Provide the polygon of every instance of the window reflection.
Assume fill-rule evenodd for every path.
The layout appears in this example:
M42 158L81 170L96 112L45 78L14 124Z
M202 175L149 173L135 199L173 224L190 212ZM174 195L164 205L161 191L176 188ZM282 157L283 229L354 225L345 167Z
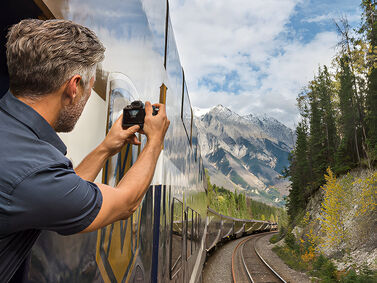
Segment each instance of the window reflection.
M171 233L170 264L170 273L172 278L177 274L180 269L182 265L182 255L183 233L183 203L177 199L173 198L172 208L171 227Z
M191 135L192 126L191 128L192 120L192 115L191 104L190 102L186 84L184 81L184 88L182 101L182 105L181 110L182 108L181 116L187 135L189 142L190 144L191 142Z
M192 244L193 226L193 211L191 208L187 208L187 218L186 241L187 259L191 256L193 248L192 249Z

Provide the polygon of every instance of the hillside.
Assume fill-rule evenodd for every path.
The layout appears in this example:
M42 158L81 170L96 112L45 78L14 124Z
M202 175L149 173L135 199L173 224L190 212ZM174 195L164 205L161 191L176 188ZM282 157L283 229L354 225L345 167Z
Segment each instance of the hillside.
M259 200L280 205L284 204L283 198L288 194L289 182L281 178L282 171L289 165L288 156L294 145L295 137L293 131L275 119L267 116L260 117L252 115L241 116L222 105L219 105L204 113L199 109L194 109L196 114L195 121L198 128L200 145L205 165L214 184L232 190L246 191L247 195Z

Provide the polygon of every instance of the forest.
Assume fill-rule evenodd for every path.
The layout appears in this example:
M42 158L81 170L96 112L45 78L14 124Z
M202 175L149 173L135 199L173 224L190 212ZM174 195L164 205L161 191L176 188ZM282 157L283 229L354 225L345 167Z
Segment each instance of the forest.
M295 218L304 211L309 200L326 182L325 178L328 174L343 175L352 170L363 169L375 169L377 164L377 14L375 0L361 0L362 20L359 27L350 27L346 16L334 21L339 37L336 54L330 66L320 66L315 76L299 94L297 99L297 103L301 118L296 128L297 140L290 157L290 165L285 172L285 176L292 182L290 193L287 200L287 206L290 222L294 224Z
M253 200L245 195L246 194L236 191L232 192L222 187L219 187L214 184L211 184L209 176L207 172L206 173L208 190L208 194L209 206L216 211L221 214L241 219L248 219L267 220L273 222L279 222L278 219L282 220L286 219L286 215L285 211L281 208L273 207L258 201Z

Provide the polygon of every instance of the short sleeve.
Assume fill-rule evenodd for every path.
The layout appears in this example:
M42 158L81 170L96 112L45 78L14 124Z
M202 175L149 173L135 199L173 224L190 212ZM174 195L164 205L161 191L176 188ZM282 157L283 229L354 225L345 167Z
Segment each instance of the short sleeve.
M17 231L18 227L24 229L38 229L55 231L63 235L68 235L77 233L83 230L91 224L97 215L102 205L102 196L101 192L96 184L83 180L76 174L71 166L64 164L57 165L55 164L37 170L24 179L15 188L11 197L10 210L11 210L10 221L11 230Z

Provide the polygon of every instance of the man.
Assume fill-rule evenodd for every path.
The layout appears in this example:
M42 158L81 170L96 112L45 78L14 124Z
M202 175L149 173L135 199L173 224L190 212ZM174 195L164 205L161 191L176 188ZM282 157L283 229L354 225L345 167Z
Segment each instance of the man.
M103 60L105 49L93 32L84 27L68 21L60 20L43 21L37 20L24 20L10 28L7 45L7 61L10 79L10 90L0 101L0 169L0 282L18 281L25 277L28 255L41 230L55 231L63 235L94 231L116 221L128 218L138 207L151 182L158 157L161 151L165 134L169 126L164 104L156 104L160 109L158 115L152 116L152 105L146 101L146 116L142 133L146 135L147 141L136 162L115 188L102 184L92 183L103 166L107 158L119 152L125 143L140 144L135 134L139 129L139 125L122 130L121 119L117 120L102 143L84 159L78 167L74 170L70 161L65 157L66 147L55 132L68 132L73 129L91 93L97 64Z

